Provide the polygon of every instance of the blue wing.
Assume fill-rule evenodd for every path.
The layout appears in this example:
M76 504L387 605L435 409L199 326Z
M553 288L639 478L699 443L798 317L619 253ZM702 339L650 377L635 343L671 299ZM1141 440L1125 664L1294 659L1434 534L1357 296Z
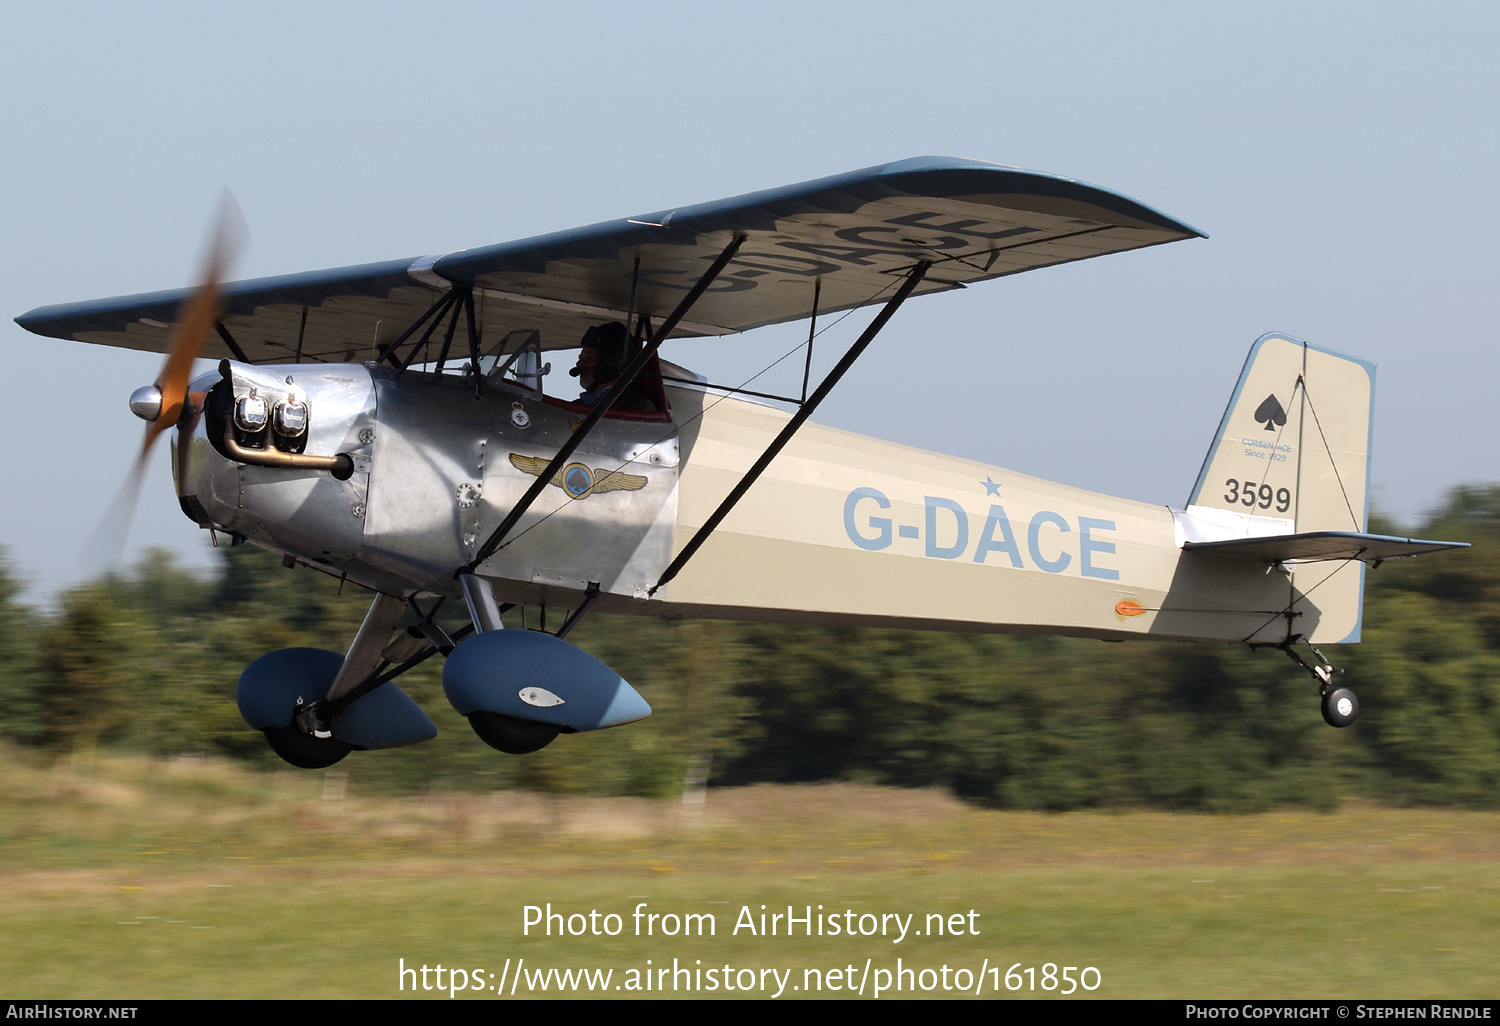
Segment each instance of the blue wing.
M304 359L333 362L367 359L425 311L442 291L456 284L475 287L483 337L494 340L517 329L537 329L546 348L572 347L588 325L625 317L633 280L639 280L634 309L650 317L662 318L736 234L748 237L733 262L696 305L678 335L725 334L806 317L813 313L816 282L820 316L888 297L903 273L920 259L934 262L917 295L942 291L1022 271L1199 236L1199 231L1125 197L1078 181L970 160L924 156L758 193L457 253L237 282L225 287L224 324L252 362L285 361L300 343ZM15 319L36 334L149 351L165 352L167 329L189 289L39 308ZM232 356L226 345L211 339L204 356Z

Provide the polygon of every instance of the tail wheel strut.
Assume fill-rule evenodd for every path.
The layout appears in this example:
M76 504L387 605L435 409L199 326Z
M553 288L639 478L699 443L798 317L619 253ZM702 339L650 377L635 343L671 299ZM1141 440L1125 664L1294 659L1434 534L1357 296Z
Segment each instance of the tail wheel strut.
M1308 646L1317 659L1316 663L1309 663L1292 648L1295 638L1278 646L1290 658L1313 676L1318 681L1322 715L1326 723L1336 728L1348 727L1357 718L1359 707L1357 696L1350 688L1332 685L1334 674L1343 675L1344 668L1335 667L1316 646Z

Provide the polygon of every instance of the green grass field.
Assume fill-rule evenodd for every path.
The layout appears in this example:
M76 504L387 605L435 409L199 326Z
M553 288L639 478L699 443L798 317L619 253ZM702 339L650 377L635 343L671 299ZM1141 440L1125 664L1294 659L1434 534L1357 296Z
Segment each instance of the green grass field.
M454 966L480 990L459 992L453 1000L494 1000L501 977L527 997L529 973L558 967L614 970L603 996L629 996L649 969L671 997L672 968L716 971L720 989L678 996L770 997L778 987L761 969L784 974L783 998L806 996L805 985L864 987L867 1000L886 971L886 998L958 996L982 974L985 995L1040 996L1044 963L1098 969L1096 996L1172 998L1495 998L1500 939L1500 814L1347 806L1337 813L1279 812L1241 816L995 812L970 808L941 793L837 785L710 791L703 804L498 793L389 798L361 795L357 760L348 772L255 774L208 760L156 762L103 755L44 765L0 749L1 994L17 998L319 997L447 999ZM760 936L733 929L744 906L757 917L792 907L859 926L910 914L907 936L846 936ZM523 935L523 907L550 903L556 913L600 913L601 936ZM714 915L714 936L636 936L632 912L643 902L645 915ZM445 966L442 993L398 974L405 967ZM1003 974L1019 962L1039 989L1004 990ZM724 966L732 982L767 979L767 990L723 990ZM607 913L620 915L618 936L601 935ZM944 936L927 933L928 916L943 916Z

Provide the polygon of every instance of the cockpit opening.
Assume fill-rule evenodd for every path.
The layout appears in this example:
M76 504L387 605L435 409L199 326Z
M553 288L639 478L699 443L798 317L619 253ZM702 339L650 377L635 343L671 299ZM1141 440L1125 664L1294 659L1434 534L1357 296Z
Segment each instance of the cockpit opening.
M615 396L607 417L637 420L668 420L670 407L663 383L663 365L654 353L634 381L625 386L623 393L615 395L621 375L642 349L649 326L644 320L632 334L620 320L590 326L582 336L568 377L577 378L578 394L549 395L545 379L555 371L552 362L547 360L540 332L532 328L511 331L480 356L479 369L487 383L520 388L553 405L589 411L611 395ZM673 366L672 372L679 375L683 369ZM463 364L461 372L468 374L468 364Z

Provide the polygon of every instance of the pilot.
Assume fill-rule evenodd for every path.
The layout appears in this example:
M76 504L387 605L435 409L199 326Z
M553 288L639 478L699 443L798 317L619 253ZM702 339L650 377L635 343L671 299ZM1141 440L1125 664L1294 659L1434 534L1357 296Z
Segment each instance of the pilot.
M591 407L596 405L608 395L622 372L625 359L628 334L625 324L615 321L592 327L584 333L577 363L568 373L578 378L584 390L578 401L583 405ZM636 384L632 383L617 399L611 409L624 410L655 410L657 405L640 392Z

